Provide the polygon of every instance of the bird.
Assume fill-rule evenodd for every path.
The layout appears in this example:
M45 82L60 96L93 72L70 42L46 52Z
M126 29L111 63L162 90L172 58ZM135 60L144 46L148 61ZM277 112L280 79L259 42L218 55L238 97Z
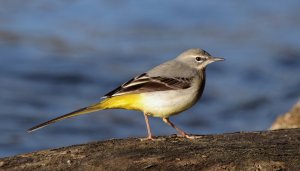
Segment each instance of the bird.
M165 62L131 79L120 86L104 95L101 101L92 105L85 107L55 118L28 129L28 132L32 132L51 124L64 119L101 110L112 109L121 109L141 111L144 115L148 136L141 140L154 140L148 118L149 116L161 118L165 123L177 130L180 135L186 138L192 139L196 137L187 133L173 124L169 118L186 110L193 106L200 98L204 90L206 79L206 68L208 64L218 61L223 61L225 58L214 57L204 50L199 48L193 48L185 51L180 54L174 59Z

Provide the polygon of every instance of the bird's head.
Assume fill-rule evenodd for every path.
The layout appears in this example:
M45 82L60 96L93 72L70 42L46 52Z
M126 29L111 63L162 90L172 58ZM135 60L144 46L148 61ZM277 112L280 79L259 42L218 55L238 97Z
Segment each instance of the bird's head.
M198 69L198 70L205 69L208 64L218 61L222 61L225 59L211 56L209 53L202 49L194 48L195 49L190 49L185 51L179 55L176 59L177 60L186 64L193 68Z

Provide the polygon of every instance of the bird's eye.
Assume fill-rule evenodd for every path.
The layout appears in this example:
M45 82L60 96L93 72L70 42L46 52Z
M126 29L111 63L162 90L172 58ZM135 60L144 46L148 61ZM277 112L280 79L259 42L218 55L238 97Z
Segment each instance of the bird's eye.
M195 58L197 62L200 62L204 60L200 57L197 57Z

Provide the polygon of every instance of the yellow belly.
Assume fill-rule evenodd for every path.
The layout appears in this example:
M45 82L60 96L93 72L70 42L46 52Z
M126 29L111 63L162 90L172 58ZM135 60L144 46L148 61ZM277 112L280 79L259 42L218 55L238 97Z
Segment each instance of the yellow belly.
M119 109L136 110L141 111L151 116L165 118L163 117L168 117L179 113L189 108L196 102L197 98L195 93L178 93L178 91L172 91L168 92L162 92L146 93L136 94L122 95L109 98L105 99L98 105L95 106L102 109Z
M141 95L137 94L128 94L130 95L125 95L117 96L109 98L106 99L101 102L101 108L104 109L123 109L134 110L138 110L143 111L143 105L141 99L142 98Z

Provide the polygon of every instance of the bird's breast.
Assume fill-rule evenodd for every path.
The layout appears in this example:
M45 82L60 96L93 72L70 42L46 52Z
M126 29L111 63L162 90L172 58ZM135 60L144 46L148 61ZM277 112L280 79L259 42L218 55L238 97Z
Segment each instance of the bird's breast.
M194 105L201 96L204 87L202 85L203 83L199 80L194 80L193 84L194 85L187 89L176 90L162 91L146 93L141 94L141 98L143 106L144 112L148 114L149 115L156 117L169 117L169 116L177 114L189 108Z

